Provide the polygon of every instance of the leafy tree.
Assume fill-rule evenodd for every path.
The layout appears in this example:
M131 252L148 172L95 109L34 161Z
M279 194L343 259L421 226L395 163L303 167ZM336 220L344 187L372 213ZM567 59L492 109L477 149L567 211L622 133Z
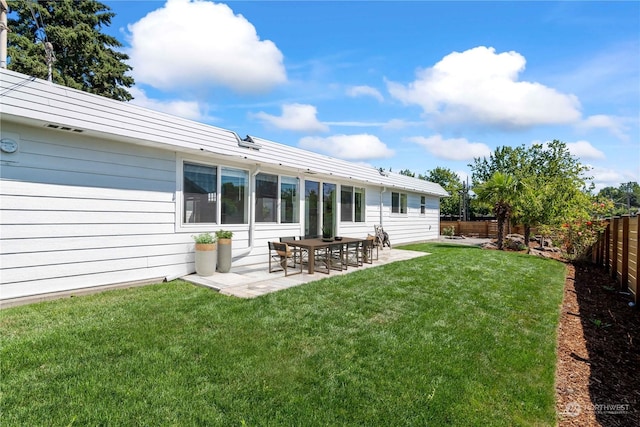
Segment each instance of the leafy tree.
M115 50L123 45L115 38L100 31L103 26L109 26L114 15L109 7L95 0L16 1L8 0L10 11L8 45L9 69L44 79L48 77L48 63L46 43L51 43L55 54L55 59L52 64L52 80L62 85L118 100L132 100L132 96L126 89L134 85L134 79L124 74L133 69L123 61L129 60L129 56Z
M489 180L495 172L500 172L504 174L509 174L513 176L521 175L521 171L526 170L525 166L527 162L527 148L524 145L516 147L506 146L497 147L494 152L490 154L488 158L474 158L474 163L469 165L472 171L472 183L474 187Z
M640 187L637 182L630 182L626 183L622 183L619 187L606 187L600 190L598 194L599 197L609 200L614 204L614 208L610 214L616 216L637 212L640 210Z
M453 171L447 168L437 167L435 169L428 171L426 175L419 175L419 178L422 179L440 184L450 195L450 197L441 199L441 215L452 216L459 214L460 202L461 197L460 193L463 189L463 183L457 174Z
M497 241L498 249L502 250L504 241L504 224L508 221L513 209L513 206L520 190L520 185L516 178L511 175L496 171L492 175L488 180L473 188L479 201L489 204L493 207L493 211L497 218L498 233L498 237Z
M589 207L587 185L588 178L583 175L589 169L573 156L563 142L555 140L545 145L535 144L530 147L500 147L488 158L476 158L471 166L474 186L486 181L496 172L512 175L521 184L516 198L513 199L513 219L523 224L525 228L525 240L529 240L531 227L542 225L557 225L575 216L577 211L583 212Z
M399 172L400 175L403 175L411 177L415 177L415 173L411 171L408 169L404 169Z

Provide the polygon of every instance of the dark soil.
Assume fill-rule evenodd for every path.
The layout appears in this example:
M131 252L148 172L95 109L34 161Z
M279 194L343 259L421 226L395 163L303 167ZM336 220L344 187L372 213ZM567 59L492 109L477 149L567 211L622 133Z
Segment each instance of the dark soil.
M591 264L567 264L567 276L558 334L558 359L556 377L556 400L560 427L589 426L640 426L640 310L629 305L631 298L605 270Z

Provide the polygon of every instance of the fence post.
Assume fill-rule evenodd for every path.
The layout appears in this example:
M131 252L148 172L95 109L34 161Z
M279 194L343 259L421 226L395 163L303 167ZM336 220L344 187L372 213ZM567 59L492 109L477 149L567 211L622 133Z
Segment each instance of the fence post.
M611 236L611 268L610 273L613 278L617 279L617 273L618 251L618 235L619 221L619 217L615 217L612 219Z
M628 277L629 255L629 215L625 215L622 219L622 258L620 276L620 282L621 286L625 291L628 287Z
M640 217L637 216L634 218L635 222L635 244L634 250L635 254L634 265L635 268L634 273L634 280L629 282L629 289L632 293L635 305L639 304L638 303L638 289L640 282L640 221ZM631 242L631 233L629 239Z
M604 231L604 257L603 264L604 262L605 271L609 270L610 262L610 256L611 222L610 218L607 222L606 227Z

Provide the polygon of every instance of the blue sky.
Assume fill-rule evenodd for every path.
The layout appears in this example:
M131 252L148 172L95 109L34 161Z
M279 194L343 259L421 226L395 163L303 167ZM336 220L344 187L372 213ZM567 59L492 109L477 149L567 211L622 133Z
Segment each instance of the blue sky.
M529 144L557 139L567 143L572 153L591 168L597 188L640 179L640 2L511 2L353 1L349 2L265 1L234 1L222 3L188 0L104 1L116 14L111 27L103 29L123 42L136 83L133 103L236 131L241 137L248 134L337 157L397 171L407 169L420 174L439 166L451 168L465 180L474 157L486 156L498 146Z

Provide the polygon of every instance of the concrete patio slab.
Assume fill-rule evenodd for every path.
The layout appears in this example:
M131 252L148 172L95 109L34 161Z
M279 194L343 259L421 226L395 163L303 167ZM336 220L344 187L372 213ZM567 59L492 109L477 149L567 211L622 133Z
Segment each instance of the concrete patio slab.
M183 277L182 279L193 284L206 287L227 295L243 298L251 298L333 276L352 273L361 269L374 267L398 261L406 260L428 255L428 253L398 249L385 248L379 251L379 259L371 264L365 264L361 267L351 267L343 271L332 271L329 275L321 273L308 274L305 270L300 274L285 277L283 271L268 273L268 263L245 266L233 266L229 273L216 273L211 276L201 276L194 274Z

